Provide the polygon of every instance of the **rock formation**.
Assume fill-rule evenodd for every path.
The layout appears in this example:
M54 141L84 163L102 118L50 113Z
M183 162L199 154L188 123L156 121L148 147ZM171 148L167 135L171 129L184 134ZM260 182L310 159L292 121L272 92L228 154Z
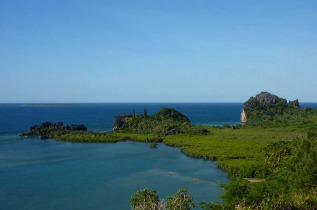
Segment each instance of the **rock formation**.
M283 98L279 98L278 96L271 94L267 92L260 92L262 93L258 94L254 97L250 97L250 99L243 104L243 108L246 109L256 109L262 107L267 107L267 106L281 102L281 101L286 104L287 102L287 100Z
M113 124L113 129L115 130L119 130L122 126L125 123L123 122L127 122L132 116L131 114L125 114L123 115L118 115L114 117Z
M242 124L246 124L247 122L247 118L246 114L244 110L244 108L242 108L241 115L241 122Z
M268 107L275 104L288 105L293 108L299 108L299 104L298 100L292 101L287 104L287 100L283 98L281 98L277 96L267 92L261 92L254 97L250 97L243 105L241 113L241 123L244 124L248 122L248 118L251 111L256 110L267 110Z

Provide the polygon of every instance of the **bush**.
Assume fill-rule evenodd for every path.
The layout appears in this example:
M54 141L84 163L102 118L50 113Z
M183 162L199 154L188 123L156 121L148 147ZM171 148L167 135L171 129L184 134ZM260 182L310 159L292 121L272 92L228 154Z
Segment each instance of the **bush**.
M284 141L273 143L266 148L266 161L270 167L269 175L267 177L266 181L258 183L252 183L242 178L234 178L229 181L229 183L219 185L224 189L221 197L223 200L223 204L216 204L220 205L224 208L233 208L238 205L240 207L247 209L317 209L317 142L314 135L312 133L308 133L307 138L297 139L290 141ZM211 210L215 205L210 204L205 206L207 210L208 205Z
M180 189L177 193L170 197L169 196L166 198L166 202L165 204L164 200L160 200L155 190L145 189L139 191L131 196L130 201L131 207L132 205L133 210L166 210L164 209L173 210L190 210L190 209L195 207L194 202L193 204L193 199L190 194L187 194L187 191L183 189Z
M177 192L177 193L170 197L168 196L166 200L167 208L169 210L188 210L195 207L195 204L193 203L193 199L191 196L191 194L187 194L187 190L181 189Z
M145 190L141 190L136 193L133 194L130 199L130 203L133 209L142 209L155 210L157 205L159 204L159 196L158 196L156 191L148 189L143 189Z

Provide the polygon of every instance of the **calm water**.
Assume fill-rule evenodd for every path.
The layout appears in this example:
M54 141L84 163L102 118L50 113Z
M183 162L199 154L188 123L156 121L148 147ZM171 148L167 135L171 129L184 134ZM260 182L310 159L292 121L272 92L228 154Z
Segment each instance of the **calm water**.
M221 125L224 123L228 123L233 124L239 122L241 107L242 103L203 103L199 104L167 103L154 103L150 104L146 103L142 104L134 103L128 104L124 103L118 104L79 104L79 106L66 106L46 107L24 106L20 104L0 104L0 134L17 133L24 131L34 124L41 123L45 121L50 121L54 122L61 121L68 124L77 123L84 123L90 130L101 131L111 130L113 117L118 114L127 113L132 113L133 109L138 113L143 114L143 108L147 109L149 114L153 114L162 107L172 107L188 116L192 122L196 124L215 125Z
M214 162L186 157L178 149L159 144L158 149L150 149L148 144L144 143L121 142L112 144L92 143L72 143L49 140L41 141L35 138L20 139L17 134L28 129L31 125L45 121L72 123L85 123L90 130L101 131L111 130L114 115L124 113L131 113L134 108L137 113L141 113L143 108L147 108L149 113L153 113L163 106L175 108L188 116L193 123L198 124L220 125L227 123L233 124L239 122L241 103L183 104L82 104L78 106L64 107L27 107L20 104L0 104L0 209L100 209L130 209L129 202L130 195L140 189L147 188L155 189L161 197L174 194L179 188L184 188L193 194L195 203L202 201L219 201L218 196L221 190L217 188L217 181L226 182L226 175L221 171L217 169ZM310 107L317 108L317 104L304 104ZM198 178L204 180L199 182L192 180Z

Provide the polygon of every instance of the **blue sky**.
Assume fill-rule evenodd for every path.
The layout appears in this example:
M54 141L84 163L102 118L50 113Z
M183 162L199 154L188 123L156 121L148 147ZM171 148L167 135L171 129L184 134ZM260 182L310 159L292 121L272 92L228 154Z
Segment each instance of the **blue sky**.
M12 0L0 2L0 103L21 102L177 102L241 102L263 90L268 91L290 100L297 98L301 101L317 102L317 1L293 0L245 0L241 1L233 0L139 0L135 1L127 0L49 0Z

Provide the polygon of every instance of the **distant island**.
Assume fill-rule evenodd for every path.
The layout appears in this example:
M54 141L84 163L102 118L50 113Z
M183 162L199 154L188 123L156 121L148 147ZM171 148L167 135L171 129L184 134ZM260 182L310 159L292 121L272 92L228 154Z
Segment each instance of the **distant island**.
M193 157L216 160L218 167L226 171L230 179L229 183L219 185L224 189L221 196L223 203L199 203L202 209L233 209L237 206L241 209L316 209L317 201L317 110L309 108L301 108L298 100L287 102L287 100L266 92L262 92L243 103L241 111L241 124L217 126L202 126L192 124L188 117L174 109L164 107L152 115L148 115L146 108L140 116L134 113L116 115L113 121L113 131L102 133L90 132L85 125L65 125L61 122L55 123L47 122L33 126L26 132L19 136L37 136L41 139L52 139L75 142L109 142L130 141L149 142L151 148L155 148L158 142L162 142L167 145L178 147L186 154ZM142 190L132 196L131 204L135 210L145 205L160 205L160 200L157 196L153 200L151 196L156 195L154 190ZM179 191L183 195L187 195L185 191Z
M34 107L47 107L62 106L79 106L79 104L24 104L21 106Z

